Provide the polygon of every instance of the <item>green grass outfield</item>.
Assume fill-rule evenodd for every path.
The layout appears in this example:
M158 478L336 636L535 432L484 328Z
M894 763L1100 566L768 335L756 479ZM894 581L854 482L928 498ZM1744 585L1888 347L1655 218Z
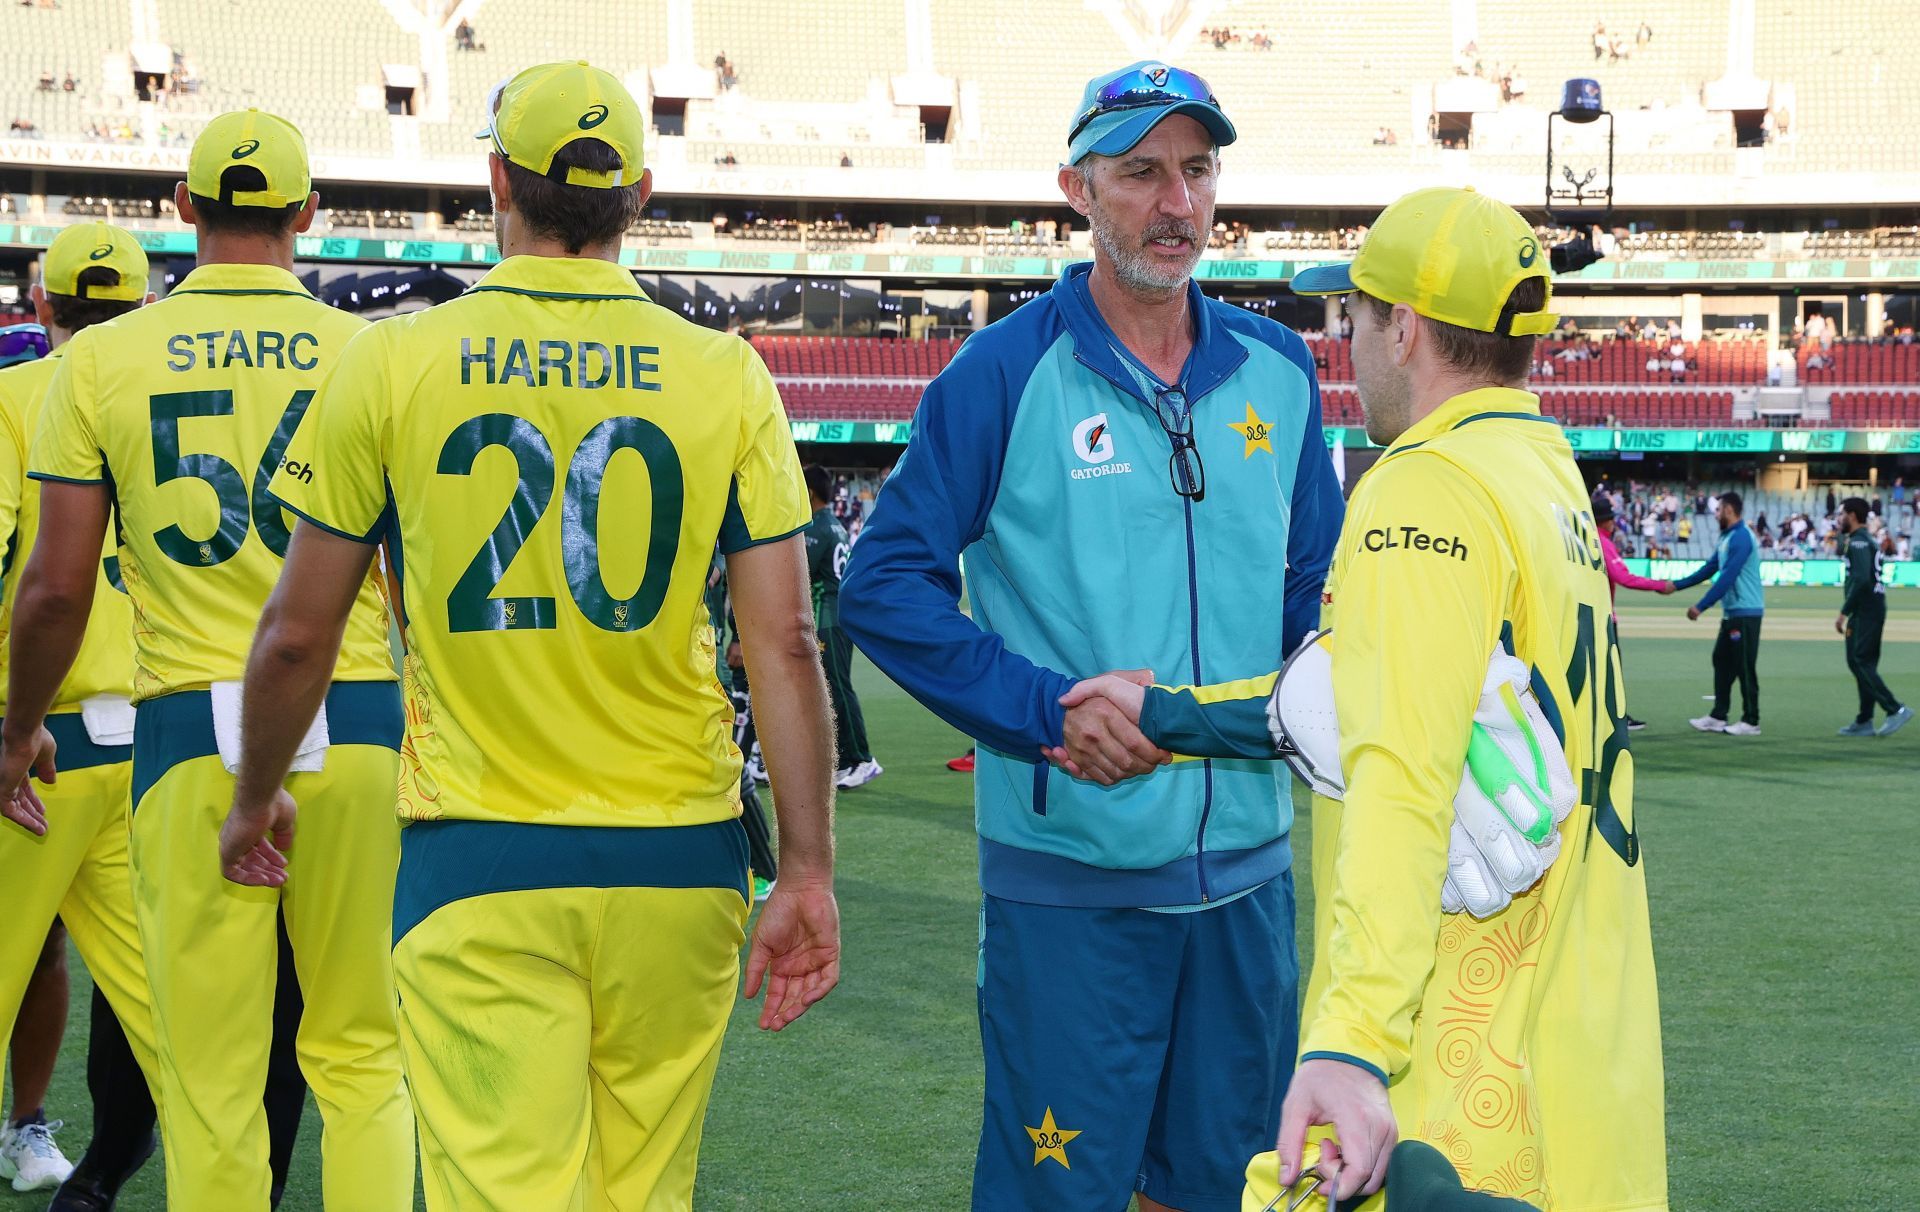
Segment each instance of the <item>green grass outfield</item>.
M1913 936L1920 724L1885 742L1834 737L1854 711L1854 692L1832 624L1837 591L1773 591L1761 659L1764 735L1749 740L1694 734L1683 721L1704 711L1714 621L1686 622L1683 597L1624 594L1623 636L1632 710L1654 725L1635 737L1638 828L1647 858L1662 991L1673 1204L1675 1210L1904 1209L1920 1206L1920 1034L1915 1031L1920 949ZM840 877L846 944L842 987L780 1037L756 1032L750 1008L740 1007L723 1057L703 1152L696 1207L747 1211L964 1209L978 1124L979 1068L973 1001L977 906L968 779L943 767L966 743L863 664L859 680L885 778L840 800ZM73 1124L59 1138L76 1157L87 1139L85 980L76 964L73 1017L49 1112ZM1891 603L1900 641L1889 644L1882 670L1896 691L1920 699L1920 595L1896 595ZM318 1119L310 1108L286 1209L318 1210ZM161 1208L158 1158L119 1203L128 1212ZM43 1208L46 1196L17 1196L0 1186L0 1212ZM1300 871L1302 941L1308 937L1312 891Z

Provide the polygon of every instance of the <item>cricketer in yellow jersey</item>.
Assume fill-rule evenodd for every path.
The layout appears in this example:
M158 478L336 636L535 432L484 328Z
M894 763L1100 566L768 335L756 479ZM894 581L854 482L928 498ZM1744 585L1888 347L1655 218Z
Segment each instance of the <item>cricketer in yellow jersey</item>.
M747 993L770 979L761 1026L780 1030L837 982L839 922L831 888L831 721L811 618L801 532L809 518L799 463L772 378L744 341L696 326L653 304L617 262L621 235L648 198L641 108L614 77L578 62L529 67L496 90L485 133L501 262L460 299L375 324L344 351L289 448L270 490L301 516L282 578L261 620L248 675L241 779L220 848L231 879L272 886L285 876L299 787L282 788L353 595L384 536L404 599L408 717L400 812L407 818L392 925L406 1064L419 1124L427 1204L437 1212L690 1208L701 1126L730 1008L748 913L746 836L738 821L741 768L703 596L713 549L722 549L779 801L781 879L763 911L747 964ZM325 820L301 806L293 864Z
M1399 1134L1436 1145L1471 1186L1561 1212L1651 1212L1667 1207L1660 1031L1644 872L1633 816L1633 764L1624 723L1625 689L1590 503L1563 433L1524 389L1535 335L1551 327L1548 253L1513 209L1469 190L1431 189L1408 195L1382 213L1354 262L1296 276L1296 293L1352 295L1355 369L1370 438L1390 449L1356 486L1328 582L1322 620L1329 627L1345 800L1315 797L1313 878L1318 893L1313 970L1303 1009L1302 1058L1285 1103L1278 1157L1255 1162L1288 1182L1298 1175L1307 1126L1335 1124L1341 1196L1377 1191ZM1556 859L1537 884L1486 919L1441 910L1456 789L1489 656L1500 645L1530 667L1534 692L1562 740L1581 791ZM1109 679L1097 687L1138 720L1146 738L1175 752L1250 751L1272 743L1264 721L1272 676L1229 687L1137 688Z
M238 760L238 690L247 642L288 547L290 521L264 489L326 368L364 322L317 302L291 273L294 235L311 224L315 206L302 136L283 120L251 109L216 117L197 138L175 207L197 231L199 264L164 301L75 337L55 374L28 468L42 482L42 534L17 602L9 711L0 736L0 795L14 794L30 765L53 757L42 717L75 652L95 580L78 568L102 542L110 501L118 513L121 569L134 607L136 725L131 792L133 886L153 1010L170 1206L258 1212L269 1205L269 1136L261 1097L268 1065L277 959L276 915L283 913L305 999L296 1049L324 1119L322 1195L329 1210L399 1212L413 1201L414 1144L397 1034L388 929L399 838L393 820L402 714L382 602L370 578L354 586L342 611L343 649L319 674L325 725L309 710L313 738L288 785L317 810L282 888L240 888L222 879L214 855Z
M132 612L118 578L111 540L91 567L97 583L80 650L46 720L59 745L59 778L16 812L12 800L0 805L13 824L0 826L0 871L5 871L10 929L0 936L0 1054L18 1013L44 937L56 915L65 922L96 983L106 995L144 1075L154 1082L154 1045L147 985L140 952L128 863L128 803L132 753ZM67 228L49 245L31 298L53 346L50 357L0 371L0 573L6 589L0 603L0 640L5 638L21 576L33 551L40 513L40 486L25 476L28 449L38 428L47 387L73 334L150 302L147 258L132 234L106 223L88 223ZM0 690L0 717L6 714L5 690Z

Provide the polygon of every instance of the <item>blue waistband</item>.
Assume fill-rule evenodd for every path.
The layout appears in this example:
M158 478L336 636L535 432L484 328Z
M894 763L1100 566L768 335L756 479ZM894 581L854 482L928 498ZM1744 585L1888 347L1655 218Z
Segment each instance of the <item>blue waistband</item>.
M991 896L1024 903L1095 908L1129 908L1194 905L1201 903L1200 859L1191 855L1152 869L1118 870L1091 866L1061 856L1026 850L980 837L979 866L981 890ZM1291 842L1286 835L1258 847L1235 851L1207 852L1204 856L1207 892L1211 900L1220 900L1277 878L1291 868Z
M133 753L133 746L104 746L94 743L85 728L82 715L76 711L48 715L43 722L57 744L55 764L58 771L80 770L129 761Z
M218 755L209 690L175 692L147 700L138 705L133 747L132 803L136 812L144 795L174 766L190 759ZM330 745L373 745L399 751L405 727L400 688L395 681L374 682L338 682L331 685L325 699Z
M434 911L456 901L493 893L560 888L730 888L747 900L748 849L745 830L738 818L698 825L657 827L609 827L466 820L414 821L402 830L400 865L394 900L393 938L395 945Z

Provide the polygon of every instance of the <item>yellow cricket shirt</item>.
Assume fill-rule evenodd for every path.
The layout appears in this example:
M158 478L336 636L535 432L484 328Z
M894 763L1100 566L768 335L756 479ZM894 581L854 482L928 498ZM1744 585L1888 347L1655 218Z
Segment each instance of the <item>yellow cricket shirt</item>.
M118 512L121 569L134 614L135 700L241 678L261 608L280 573L292 522L265 490L326 369L364 321L316 301L291 273L262 265L209 265L193 270L166 299L76 334L54 374L28 463L33 478L110 485ZM385 614L375 581L370 577L354 608L334 678L346 681L393 680Z
M598 826L680 826L727 820L738 813L739 760L703 597L712 554L785 538L806 527L810 512L790 431L770 374L745 341L699 327L653 304L617 264L594 260L511 257L458 299L377 323L348 346L296 436L270 490L301 516L339 535L369 541L391 508L407 645L407 723L400 813L415 820L458 819Z
M1468 1182L1563 1212L1665 1209L1664 1096L1657 994L1641 855L1633 827L1633 762L1624 725L1625 691L1606 578L1587 495L1564 436L1527 392L1487 388L1458 396L1409 430L1356 487L1326 587L1346 792L1344 803L1315 798L1316 949L1303 1019L1302 1053L1358 1060L1388 1075L1400 1131L1441 1147ZM1534 670L1536 693L1563 736L1582 796L1563 828L1563 851L1541 883L1486 922L1439 911L1454 796L1489 654L1503 642Z
M44 359L0 370L0 554L0 577L4 577L4 598L0 600L0 715L4 715L9 635L21 576L31 555L39 520L39 486L25 476L27 454L40 421L46 392L65 346ZM108 570L116 566L113 534L108 533L87 628L78 654L55 699L55 709L75 707L83 700L102 693L130 695L134 662L131 608L125 593L113 584Z

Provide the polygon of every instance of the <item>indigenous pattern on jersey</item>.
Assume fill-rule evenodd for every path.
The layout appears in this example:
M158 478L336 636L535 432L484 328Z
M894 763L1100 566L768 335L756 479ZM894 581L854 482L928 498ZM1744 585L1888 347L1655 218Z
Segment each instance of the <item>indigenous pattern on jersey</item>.
M604 826L697 826L737 815L740 756L731 739L731 704L716 678L715 640L703 598L712 555L797 535L810 517L798 459L773 379L745 341L699 327L653 304L620 266L598 261L509 257L460 299L378 323L349 346L294 439L271 491L306 519L361 542L389 537L404 602L408 721L400 810L404 816Z
M262 607L280 573L293 521L265 491L331 360L365 321L317 302L292 274L271 265L221 265L198 267L164 300L78 333L53 378L29 461L30 475L42 479L107 485L115 496L120 536L120 567L134 612L135 700L241 678ZM334 677L344 681L393 680L385 611L371 576L353 610Z
M1626 700L1602 557L1586 494L1563 434L1527 392L1487 388L1456 397L1412 428L1357 486L1330 575L1323 621L1333 627L1333 674L1347 792L1344 802L1315 799L1316 948L1303 1025L1302 1055L1354 1060L1391 1078L1391 1100L1403 1134L1436 1144L1474 1186L1526 1199L1554 1212L1665 1209L1664 1096L1657 995L1641 854L1633 820L1633 763L1623 722ZM1562 736L1582 793L1564 825L1562 853L1541 883L1487 921L1439 911L1454 796L1488 656L1500 644L1531 666L1536 694Z
M40 515L40 485L25 475L28 453L39 425L47 390L65 347L45 359L0 371L0 552L0 578L4 578L4 599L0 603L0 715L5 709L9 633L21 577L32 552ZM87 626L81 647L55 699L54 710L70 707L98 694L131 695L134 663L131 608L120 580L114 534L108 533Z

